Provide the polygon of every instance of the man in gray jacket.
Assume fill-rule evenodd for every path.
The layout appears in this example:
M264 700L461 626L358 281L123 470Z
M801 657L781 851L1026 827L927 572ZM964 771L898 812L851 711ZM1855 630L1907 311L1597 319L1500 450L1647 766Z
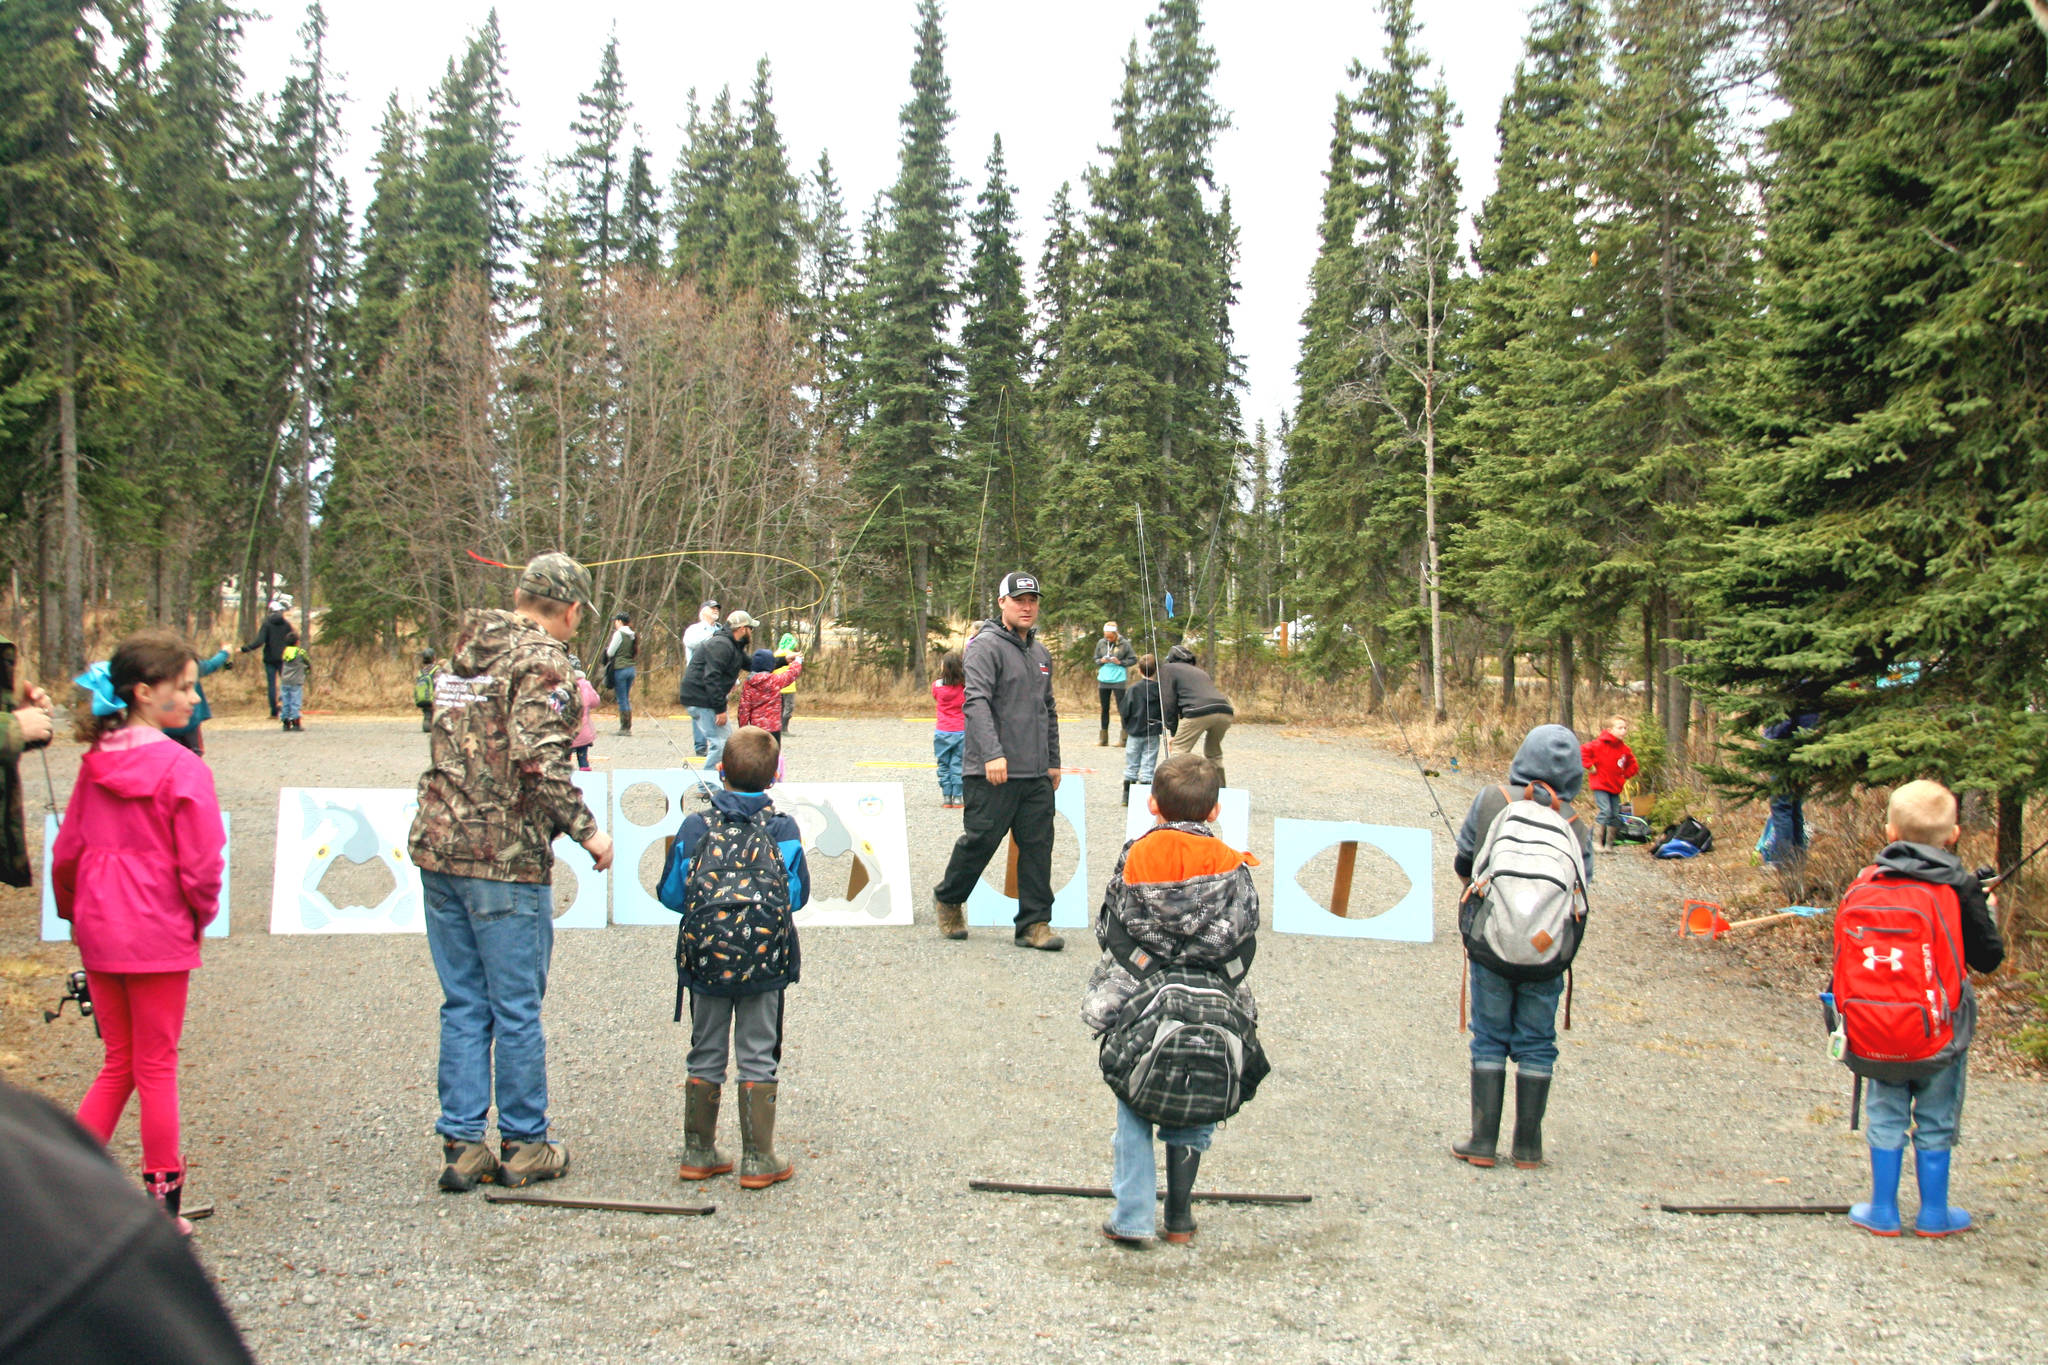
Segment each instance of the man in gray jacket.
M1000 619L986 622L965 648L964 826L935 895L940 933L950 939L966 939L965 901L1006 834L1014 838L1018 852L1018 908L1015 923L1016 945L1047 951L1061 950L1064 940L1051 931L1051 857L1054 835L1054 794L1059 783L1060 743L1049 653L1035 635L1041 592L1035 576L1020 572L1006 575L999 588Z

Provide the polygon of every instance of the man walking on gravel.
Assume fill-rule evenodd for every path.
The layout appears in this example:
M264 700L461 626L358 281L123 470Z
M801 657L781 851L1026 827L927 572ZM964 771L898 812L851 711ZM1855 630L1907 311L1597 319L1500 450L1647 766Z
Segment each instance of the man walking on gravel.
M1034 633L1042 595L1034 575L1019 572L1006 575L999 588L999 619L985 622L965 647L964 826L935 895L939 931L949 939L966 939L965 901L1005 835L1014 838L1018 852L1019 903L1015 923L1016 945L1048 951L1060 951L1064 940L1051 931L1051 858L1054 836L1054 795L1059 783L1060 743L1049 653Z
M566 645L592 609L590 573L566 554L546 553L529 562L519 579L512 611L470 611L448 667L435 678L430 768L421 777L409 851L423 878L428 945L444 992L438 1078L444 1190L465 1191L484 1179L515 1187L564 1175L569 1165L565 1146L548 1141L545 1041L540 1018L553 942L552 841L564 833L588 850L601 873L612 863L612 840L600 830L573 783L570 751L583 709ZM493 1155L483 1139L494 1073L502 1156Z
M681 686L681 700L692 719L693 734L705 741L706 768L716 768L733 731L729 723L728 698L739 676L752 670L752 629L759 622L744 610L735 610L693 653Z

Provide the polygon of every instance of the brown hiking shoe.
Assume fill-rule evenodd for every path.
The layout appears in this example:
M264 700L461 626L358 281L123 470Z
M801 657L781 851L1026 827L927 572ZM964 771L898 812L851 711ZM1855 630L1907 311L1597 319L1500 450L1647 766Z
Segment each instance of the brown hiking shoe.
M524 1142L502 1142L502 1159L496 1174L496 1182L511 1189L533 1183L559 1178L568 1172L569 1157L564 1144L541 1140Z
M935 905L939 929L943 937L956 940L962 940L968 938L968 932L963 905L935 901Z
M1014 941L1017 946L1051 952L1061 951L1064 946L1064 939L1053 932L1048 924L1041 922L1031 924L1021 933L1016 935Z
M442 1142L444 1167L439 1178L439 1189L449 1192L467 1192L481 1181L493 1181L499 1169L499 1161L486 1142L453 1140L444 1137Z

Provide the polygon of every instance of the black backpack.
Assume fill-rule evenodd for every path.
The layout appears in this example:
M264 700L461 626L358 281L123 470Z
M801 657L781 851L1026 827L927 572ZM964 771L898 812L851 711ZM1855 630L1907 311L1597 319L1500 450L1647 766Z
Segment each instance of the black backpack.
M1250 967L1256 944L1249 940L1236 956L1214 967L1164 962L1137 944L1114 916L1105 918L1108 952L1140 983L1100 1042L1099 1066L1112 1090L1140 1118L1170 1129L1224 1121L1252 1098L1271 1068L1258 1039L1255 1020L1237 1003L1236 986Z
M1695 817L1686 814L1677 824L1668 827L1652 847L1653 853L1672 840L1680 840L1690 844L1702 854L1712 852L1714 845L1714 836L1709 827Z
M772 804L745 818L716 812L685 878L686 900L676 949L679 978L700 991L713 996L743 996L777 989L794 978L796 950L787 875L778 843L768 828L775 814Z

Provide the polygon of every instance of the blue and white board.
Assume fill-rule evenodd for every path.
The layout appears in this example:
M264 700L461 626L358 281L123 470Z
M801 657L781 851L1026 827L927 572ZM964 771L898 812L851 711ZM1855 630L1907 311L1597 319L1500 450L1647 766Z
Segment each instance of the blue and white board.
M1273 928L1278 932L1428 943L1433 940L1433 831L1426 828L1394 827L1351 822L1276 819L1274 838L1274 889ZM1407 892L1391 908L1363 918L1335 916L1314 901L1297 879L1301 869L1321 852L1345 840L1380 849L1392 859L1410 883ZM1360 888L1354 885L1354 901Z
M605 928L607 924L609 876L597 871L591 855L566 835L559 835L551 847L558 862L572 871L576 879L577 891L572 903L553 918L556 928ZM600 831L609 832L612 816L607 773L578 771L573 774L574 784L583 795Z
M424 909L420 875L406 853L410 828L418 801L409 789L335 789L287 787L280 790L270 929L273 934L344 933L424 933ZM374 905L336 904L319 888L337 858L356 863L381 862L392 877L392 889Z
M1065 816L1075 830L1077 859L1074 873L1065 885L1055 889L1050 923L1057 928L1085 928L1091 921L1088 874L1085 780L1078 775L1065 775L1055 793L1055 812ZM965 908L969 925L979 927L1014 927L1018 902L984 880L978 880ZM999 847L996 858L1007 859L1007 850Z
M1249 853L1250 790L1224 788L1219 793L1220 816L1212 829L1230 848ZM1151 789L1149 784L1131 786L1124 839L1128 842L1154 827L1155 819L1147 807Z

